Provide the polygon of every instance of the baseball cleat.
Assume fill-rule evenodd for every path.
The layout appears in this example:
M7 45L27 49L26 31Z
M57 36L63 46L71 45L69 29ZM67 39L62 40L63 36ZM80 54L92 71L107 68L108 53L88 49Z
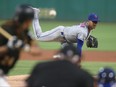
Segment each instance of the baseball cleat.
M31 8L35 11L34 12L38 14L40 12L39 8L33 8L33 7Z
M39 12L40 14L40 9L38 8L31 7L34 11L34 17L37 18L38 18Z
M61 55L58 54L53 56L54 59L59 58L61 58Z

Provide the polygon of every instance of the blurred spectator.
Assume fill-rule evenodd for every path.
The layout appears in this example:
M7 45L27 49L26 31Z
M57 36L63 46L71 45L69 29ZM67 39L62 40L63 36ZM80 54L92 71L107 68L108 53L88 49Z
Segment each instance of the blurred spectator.
M75 53L75 49L77 49L73 46L69 46L71 45L67 46L61 49L60 52L66 57L68 57L61 60L51 61L40 63L36 65L31 73L31 74L28 79L27 77L26 84L27 82L27 87L93 87L93 79L91 75L86 71L82 69L80 69L80 67L68 60L65 59L70 58L75 56L73 56L74 54L77 58L78 59L77 55L79 54Z
M107 68L102 68L99 70L98 77L98 87L116 87L116 84L115 73L113 69L106 67Z

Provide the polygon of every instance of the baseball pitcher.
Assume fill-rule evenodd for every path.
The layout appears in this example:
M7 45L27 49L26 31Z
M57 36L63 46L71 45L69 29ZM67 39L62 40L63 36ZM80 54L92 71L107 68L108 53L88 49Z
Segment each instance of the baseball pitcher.
M77 49L79 50L79 54L81 55L82 47L85 39L86 41L87 39L87 46L90 47L96 47L98 46L98 42L97 39L92 36L90 36L90 34L91 30L95 29L97 24L99 20L97 15L93 13L92 13L88 16L88 20L87 21L82 23L79 25L75 25L68 27L63 26L59 26L55 28L45 32L42 32L42 30L38 20L39 18L38 13L39 15L40 10L36 8L32 8L34 9L34 18L32 23L34 32L35 32L36 38L36 39L40 41L44 41L48 42L53 41L59 42L63 45L61 46L68 44L77 43Z

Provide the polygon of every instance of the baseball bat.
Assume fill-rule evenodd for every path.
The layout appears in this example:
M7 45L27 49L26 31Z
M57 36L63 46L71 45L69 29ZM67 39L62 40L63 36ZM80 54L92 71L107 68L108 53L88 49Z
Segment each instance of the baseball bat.
M13 36L7 32L2 28L0 26L0 34L1 34L9 40L12 39Z
M9 40L10 40L14 37L2 28L0 26L0 34L1 34L6 38ZM30 47L26 44L25 43L24 50L24 51L28 52L30 49Z

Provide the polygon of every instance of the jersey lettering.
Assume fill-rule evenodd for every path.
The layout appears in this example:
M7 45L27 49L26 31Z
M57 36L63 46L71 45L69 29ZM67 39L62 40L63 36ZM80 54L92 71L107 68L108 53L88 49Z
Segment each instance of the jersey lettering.
M80 26L81 27L85 28L86 26L86 24L85 23L81 23Z

